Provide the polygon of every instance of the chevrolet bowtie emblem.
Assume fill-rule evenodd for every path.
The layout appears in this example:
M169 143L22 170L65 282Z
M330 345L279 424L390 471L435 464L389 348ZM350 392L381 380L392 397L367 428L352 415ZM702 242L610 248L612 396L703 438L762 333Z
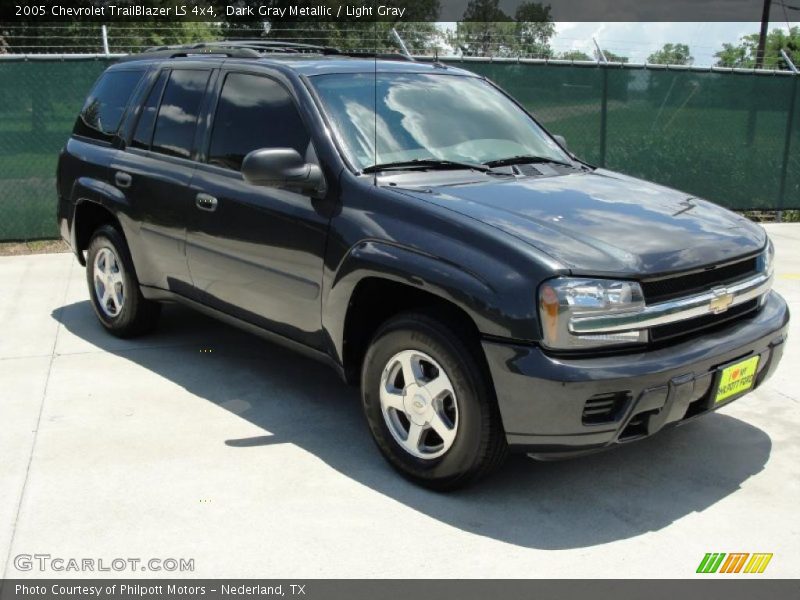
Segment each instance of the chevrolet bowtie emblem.
M719 314L725 312L732 304L734 297L725 287L718 287L711 289L714 297L709 304L709 311L713 314Z

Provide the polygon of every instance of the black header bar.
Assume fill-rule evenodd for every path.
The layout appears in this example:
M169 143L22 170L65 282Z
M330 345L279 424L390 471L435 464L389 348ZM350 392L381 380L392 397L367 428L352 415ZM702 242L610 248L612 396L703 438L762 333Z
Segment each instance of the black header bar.
M232 21L260 23L303 22L325 21L330 22L399 22L540 20L602 22L760 22L764 0L543 0L539 2L528 0L500 0L495 11L491 3L472 2L468 0L1 0L0 5L0 21L51 22L91 21L102 23L148 21L204 21L209 22ZM800 0L787 0L773 7L776 19L787 11L790 21L800 20Z

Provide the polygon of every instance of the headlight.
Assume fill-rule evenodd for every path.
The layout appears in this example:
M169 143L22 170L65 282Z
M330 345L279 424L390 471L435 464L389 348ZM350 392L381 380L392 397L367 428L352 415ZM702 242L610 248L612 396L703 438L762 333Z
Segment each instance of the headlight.
M543 345L548 348L564 350L603 347L648 342L647 330L635 330L616 333L584 335L573 334L570 329L570 320L575 316L602 315L644 309L644 300L640 285L635 282L594 279L558 278L544 282L539 291L539 310L543 333Z
M772 276L774 268L774 256L775 254L774 245L772 241L768 239L767 247L763 253L759 256L757 267L759 272L767 274L768 276ZM769 293L764 293L758 300L759 307L762 307L766 302Z
M768 240L767 248L761 255L759 258L759 271L764 272L771 276L774 266L774 257L775 253L774 246L771 240Z

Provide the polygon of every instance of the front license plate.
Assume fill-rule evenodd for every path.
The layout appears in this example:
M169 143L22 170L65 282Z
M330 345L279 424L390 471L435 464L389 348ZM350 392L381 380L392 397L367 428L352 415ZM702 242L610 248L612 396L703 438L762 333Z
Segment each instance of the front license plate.
M759 360L759 356L755 356L726 367L722 369L715 398L715 404L722 402L734 396L750 390L753 386L757 370Z

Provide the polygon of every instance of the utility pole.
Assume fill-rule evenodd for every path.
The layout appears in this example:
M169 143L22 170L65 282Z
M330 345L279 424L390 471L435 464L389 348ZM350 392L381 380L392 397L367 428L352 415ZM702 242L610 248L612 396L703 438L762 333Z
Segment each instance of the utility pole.
M763 67L765 52L766 40L768 32L769 20L771 4L771 0L764 0L759 38L755 62L755 68L758 69Z

